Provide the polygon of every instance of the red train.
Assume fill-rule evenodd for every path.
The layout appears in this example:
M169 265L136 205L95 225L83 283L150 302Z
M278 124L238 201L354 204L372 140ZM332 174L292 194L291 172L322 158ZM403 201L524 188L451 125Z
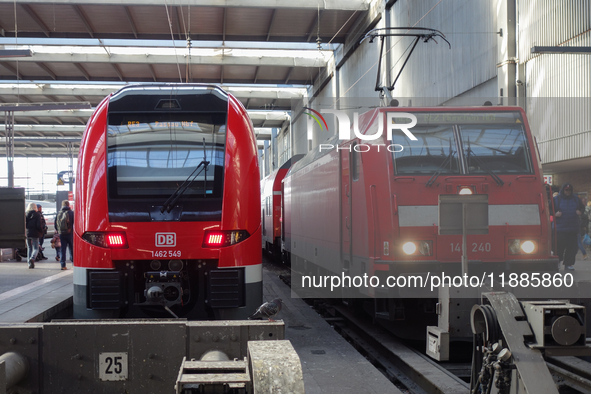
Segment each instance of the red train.
M386 108L375 109L359 116L359 130L362 135L373 135L378 129L387 130L386 119L407 124L409 119L397 119L397 112L412 113L417 119L417 124L410 130L417 140L411 140L399 130L393 132L391 141L386 139L386 132L375 142L361 139L340 140L335 136L294 164L284 180L284 217L293 269L319 280L304 282L292 275L292 288L303 294L312 287L316 290L323 288L323 297L365 297L364 308L400 336L425 339L425 325L437 325L443 308L433 296L413 297L413 289L396 287L365 285L331 289L325 278L374 276L384 285L390 276L433 273L461 274L462 238L452 227L459 225L461 235L462 210L453 212L445 208L448 201L461 202L465 195L477 198L485 218L478 218L476 234L467 235L468 273L521 271L536 272L557 272L557 259L551 255L551 237L548 202L544 187L539 154L533 140L525 114L520 107L486 107ZM471 338L469 315L473 302L458 301L449 307L447 327L452 336Z
M302 155L295 155L283 164L283 165L261 181L261 206L262 228L262 249L277 258L279 258L281 252L283 219L282 216L282 182L290 167L296 162L304 156Z
M259 173L256 142L252 124L244 108L237 99L215 86L190 84L128 86L104 99L90 119L81 142L77 173L74 236L74 318L147 317L184 317L192 319L244 319L262 303L262 276Z

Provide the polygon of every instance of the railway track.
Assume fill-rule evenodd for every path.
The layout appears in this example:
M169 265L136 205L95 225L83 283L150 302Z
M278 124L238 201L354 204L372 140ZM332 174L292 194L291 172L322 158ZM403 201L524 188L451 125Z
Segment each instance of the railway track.
M344 337L394 384L402 393L415 394L469 394L469 385L458 376L445 368L446 365L462 376L469 376L470 368L469 364L438 364L420 352L408 346L383 329L356 316L344 305L336 305L329 301L313 299L305 300L317 310L332 327ZM286 284L290 285L291 273L285 265L273 262L270 258L264 255L264 266L279 276Z
M415 394L470 394L469 385L471 361L456 363L444 362L438 363L395 337L384 329L356 315L348 308L331 300L310 299L306 301L314 307L334 329L344 337L394 384L402 393ZM591 394L591 362L575 357L547 357L547 365L559 389L560 394ZM272 262L270 258L266 258L266 268L274 271L286 284L290 285L290 271L285 265Z
M444 363L440 364L436 363L420 352L407 345L383 329L356 316L344 306L332 305L319 306L325 313L327 321L342 335L347 339L379 369L403 392L414 394L469 394L469 384L453 373L447 370ZM462 375L469 374L469 364L449 364Z

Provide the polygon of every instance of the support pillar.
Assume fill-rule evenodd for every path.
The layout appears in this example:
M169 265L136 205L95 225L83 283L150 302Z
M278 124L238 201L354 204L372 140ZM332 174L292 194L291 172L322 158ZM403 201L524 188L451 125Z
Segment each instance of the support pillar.
M517 89L516 85L517 75L517 61L516 22L516 0L498 0L497 31L499 35L499 41L497 47L498 59L499 63L497 65L498 71L497 75L499 103L501 105L516 105Z
M7 170L8 188L14 188L14 111L5 111L5 126L6 148Z

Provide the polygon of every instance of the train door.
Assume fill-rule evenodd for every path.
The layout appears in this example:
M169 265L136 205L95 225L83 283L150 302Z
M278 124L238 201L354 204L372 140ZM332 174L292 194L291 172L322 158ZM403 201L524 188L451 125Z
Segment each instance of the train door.
M352 200L351 165L351 153L346 149L339 150L341 172L340 170L341 184L341 258L343 265L343 270L347 272L351 264L352 254L352 208L353 204Z

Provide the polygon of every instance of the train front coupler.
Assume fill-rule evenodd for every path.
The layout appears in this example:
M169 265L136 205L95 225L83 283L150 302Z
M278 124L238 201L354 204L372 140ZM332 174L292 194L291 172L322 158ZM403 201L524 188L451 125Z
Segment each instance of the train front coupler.
M140 305L162 305L166 311L176 318L178 317L169 307L179 304L182 304L183 290L181 281L182 279L181 271L151 271L143 274L146 280L145 285L144 294L146 301Z

